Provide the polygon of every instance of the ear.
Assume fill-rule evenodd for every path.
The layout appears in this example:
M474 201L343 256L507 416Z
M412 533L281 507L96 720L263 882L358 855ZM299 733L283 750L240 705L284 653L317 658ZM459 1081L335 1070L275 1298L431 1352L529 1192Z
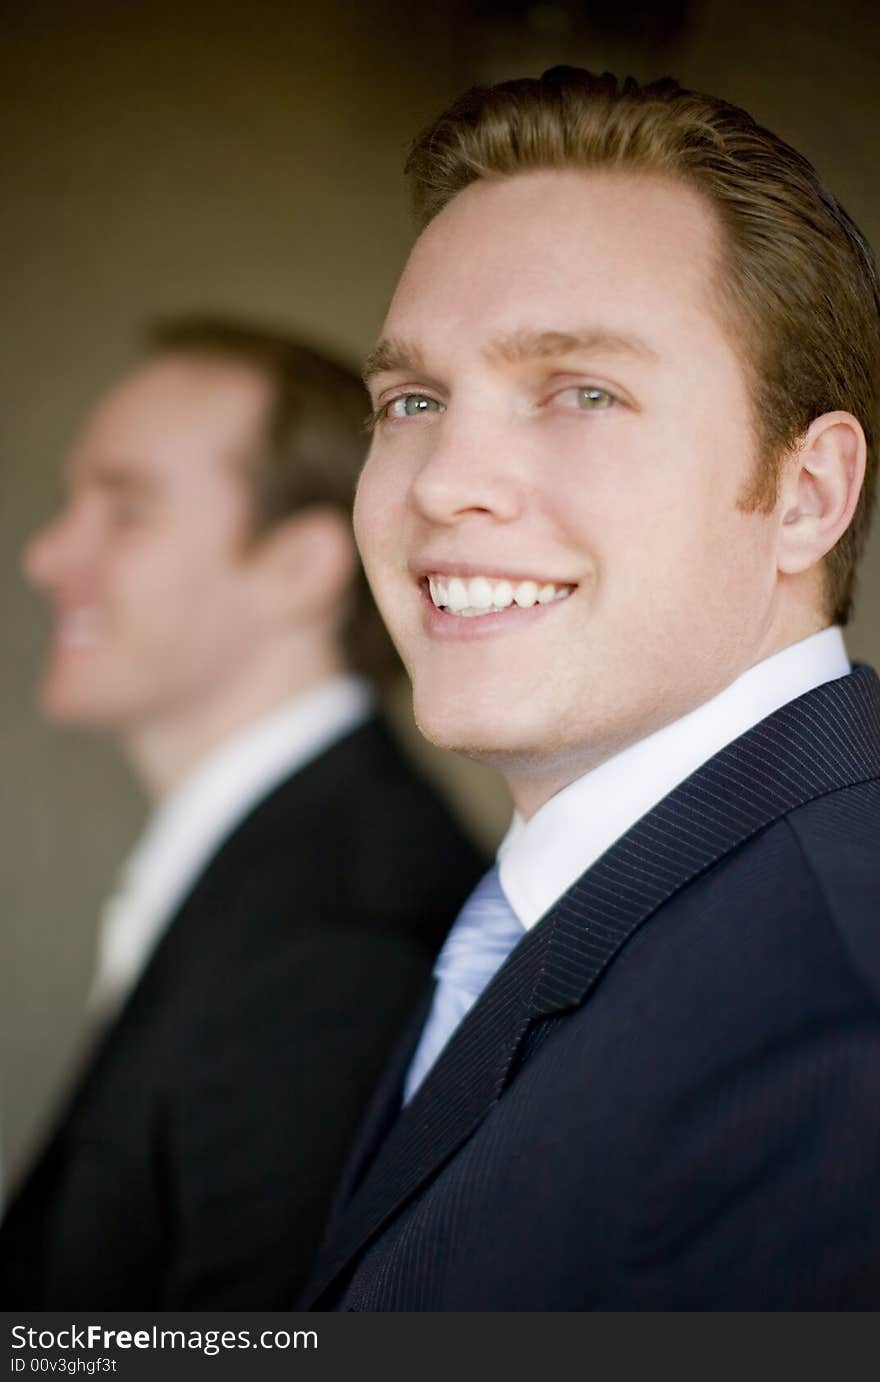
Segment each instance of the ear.
M326 506L305 509L278 523L265 536L256 555L264 606L271 619L282 623L303 625L326 619L336 622L355 575L356 559L351 525L339 510Z
M780 485L779 508L781 522L778 537L777 562L779 571L787 575L800 574L817 565L835 545L851 521L863 483L866 463L866 441L861 425L851 413L838 411L825 414L813 421L784 468Z

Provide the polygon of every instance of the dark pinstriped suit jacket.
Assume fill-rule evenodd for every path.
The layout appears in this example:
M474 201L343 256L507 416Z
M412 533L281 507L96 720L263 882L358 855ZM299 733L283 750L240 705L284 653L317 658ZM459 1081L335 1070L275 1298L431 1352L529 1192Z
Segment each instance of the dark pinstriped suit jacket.
M880 683L871 669L859 668L780 709L713 758L642 819L585 873L517 947L460 1027L411 1103L399 1116L400 1085L417 1033L402 1049L367 1122L307 1305L352 1310L484 1310L877 1308L880 1304Z

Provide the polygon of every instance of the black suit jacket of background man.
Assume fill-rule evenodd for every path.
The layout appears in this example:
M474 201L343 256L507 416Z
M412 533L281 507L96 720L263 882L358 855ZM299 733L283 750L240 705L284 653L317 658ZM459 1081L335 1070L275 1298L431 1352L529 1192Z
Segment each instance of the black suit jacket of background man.
M11 1208L0 1233L0 1293L6 1305L33 1309L274 1308L287 1304L303 1284L351 1136L395 1039L428 980L433 956L483 865L436 797L408 766L383 728L374 720L341 740L274 790L226 840L179 910L119 1017L101 1043L50 1143Z
M401 1052L363 1133L323 1260L305 1303L351 1310L823 1309L880 1307L880 683L868 668L859 668L785 706L719 753L649 812L586 872L517 947L453 1037L408 1107L398 1116L401 1080L417 1034Z

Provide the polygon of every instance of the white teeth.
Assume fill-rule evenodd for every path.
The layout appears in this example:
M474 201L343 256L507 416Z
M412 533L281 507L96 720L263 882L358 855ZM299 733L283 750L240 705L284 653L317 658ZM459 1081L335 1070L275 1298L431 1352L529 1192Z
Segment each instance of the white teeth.
M474 608L487 610L495 603L491 581L483 577L476 577L469 582L469 605Z
M466 578L454 576L448 580L440 576L428 576L428 585L433 605L457 616L472 617L490 612L500 612L515 603L519 608L527 609L537 603L544 604L566 598L572 592L573 586L548 583L540 584L528 579L515 583L505 578L497 580L484 576Z
M537 599L538 587L535 581L527 580L519 583L516 587L514 593L514 598L517 605L522 608L528 608L534 605Z
M465 582L461 578L454 577L449 581L446 602L449 609L454 613L458 613L471 604Z

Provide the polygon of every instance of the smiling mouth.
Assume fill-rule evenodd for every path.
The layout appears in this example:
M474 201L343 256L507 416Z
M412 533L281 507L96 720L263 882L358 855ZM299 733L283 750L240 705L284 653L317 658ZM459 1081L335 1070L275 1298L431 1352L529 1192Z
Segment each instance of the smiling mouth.
M98 611L86 605L67 610L57 616L54 626L54 638L57 645L64 648L76 650L89 648L97 642L101 632L102 621Z
M434 607L456 617L472 617L496 614L513 607L529 609L536 605L546 605L563 600L571 594L575 587L570 584L498 578L481 575L467 577L430 574L426 581L427 589Z

